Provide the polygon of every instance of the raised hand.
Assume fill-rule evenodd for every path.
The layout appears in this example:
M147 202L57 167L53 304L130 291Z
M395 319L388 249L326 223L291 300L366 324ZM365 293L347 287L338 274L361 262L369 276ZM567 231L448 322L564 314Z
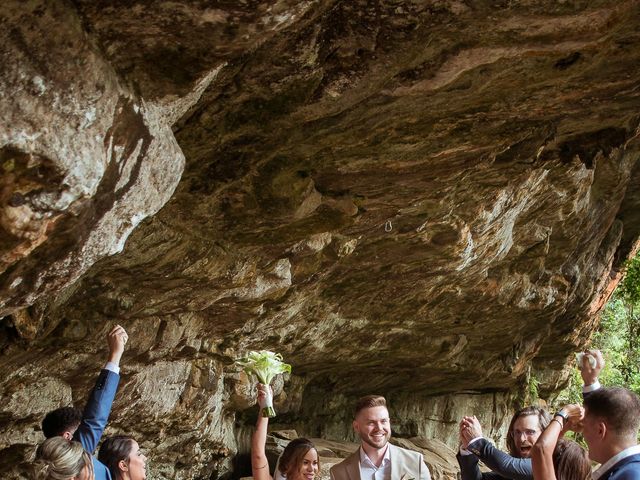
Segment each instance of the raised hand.
M587 350L583 352L582 361L579 367L582 378L585 386L593 385L597 380L600 373L605 364L605 362L602 353L598 350ZM592 364L593 360L590 361L590 357L595 359L595 365Z
M113 363L118 366L126 344L128 340L128 335L122 326L117 325L111 329L107 336L107 340L110 352L108 361Z
M468 446L468 442L464 434L464 429L466 428L466 424L464 420L465 419L462 419L459 424L459 441L461 448L465 449L466 450Z
M577 404L570 404L562 407L561 411L569 416L567 418L564 422L563 431L564 432L571 430L579 433L582 429L582 422L584 418L584 409L581 405Z
M472 440L476 438L482 437L482 431L480 423L476 416L466 416L462 419L460 432L467 444Z

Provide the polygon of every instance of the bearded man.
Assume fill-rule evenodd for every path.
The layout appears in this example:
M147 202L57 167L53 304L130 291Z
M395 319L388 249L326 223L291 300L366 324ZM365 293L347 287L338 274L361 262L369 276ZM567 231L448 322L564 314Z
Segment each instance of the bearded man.
M391 424L385 398L377 395L369 395L359 399L356 403L352 427L361 440L361 445L359 449L340 463L333 466L330 470L331 480L430 480L430 473L424 461L422 454L390 444Z

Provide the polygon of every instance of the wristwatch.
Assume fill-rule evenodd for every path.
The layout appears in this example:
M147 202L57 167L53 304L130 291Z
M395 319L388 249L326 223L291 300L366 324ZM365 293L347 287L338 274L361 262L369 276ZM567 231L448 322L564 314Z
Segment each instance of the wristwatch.
M564 423L569 420L569 415L565 412L563 410L559 410L554 414L554 418L558 416L562 418Z

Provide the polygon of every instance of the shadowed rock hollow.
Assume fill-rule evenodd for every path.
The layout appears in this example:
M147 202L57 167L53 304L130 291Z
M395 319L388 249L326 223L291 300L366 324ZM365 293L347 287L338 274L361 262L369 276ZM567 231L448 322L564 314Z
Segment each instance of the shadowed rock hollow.
M45 411L73 402L81 406L106 354L105 332L117 321L131 333L109 431L134 434L149 455L153 479L217 478L246 473L234 458L245 450L254 402L249 382L232 361L250 348L279 350L293 366L293 375L276 384L280 426L332 441L349 438L350 403L357 396L378 391L390 399L397 437L433 451L432 437L455 448L457 419L465 413L479 413L490 436L500 439L504 422L534 377L543 398L551 396L566 380L572 352L586 344L625 259L637 249L640 199L640 7L636 1L287 1L253 2L7 1L0 8L0 112L0 295L1 467L9 478L19 478L41 435L38 424Z

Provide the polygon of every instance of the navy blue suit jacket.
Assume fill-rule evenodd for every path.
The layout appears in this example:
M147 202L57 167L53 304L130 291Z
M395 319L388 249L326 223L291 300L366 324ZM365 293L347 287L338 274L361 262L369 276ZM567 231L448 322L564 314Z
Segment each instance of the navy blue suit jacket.
M93 454L97 447L106 426L119 381L119 375L107 369L103 369L100 373L97 381L86 404L81 423L74 435L74 439L80 442L86 451L92 454L95 480L111 480L111 476L106 466L95 458Z
M640 454L636 454L625 458L613 465L610 469L600 476L600 480L640 480Z

